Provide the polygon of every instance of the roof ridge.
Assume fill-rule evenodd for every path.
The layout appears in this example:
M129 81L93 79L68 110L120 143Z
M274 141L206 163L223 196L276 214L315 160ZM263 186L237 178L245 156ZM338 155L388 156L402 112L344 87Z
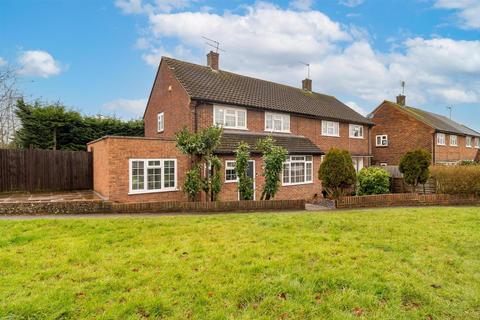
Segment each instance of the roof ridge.
M232 72L230 71L219 69L218 72L229 74L237 76L264 82L282 86L293 89L303 92L321 95L337 99L336 96L318 92L316 91L308 91L301 89L301 88L286 84L263 79L237 73ZM202 68L211 70L211 68L207 66L195 63L182 60L169 57L165 56L162 56L162 59L172 60Z

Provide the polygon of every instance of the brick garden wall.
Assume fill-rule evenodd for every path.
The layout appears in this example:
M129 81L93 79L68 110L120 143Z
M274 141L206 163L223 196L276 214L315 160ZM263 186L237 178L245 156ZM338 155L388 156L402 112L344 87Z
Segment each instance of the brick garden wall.
M394 206L424 206L433 205L431 206L440 205L480 205L480 198L475 196L463 196L440 194L426 194L426 195L414 193L405 193L403 194L390 194L378 195L358 196L344 197L336 201L336 207L340 209L351 208L389 207Z

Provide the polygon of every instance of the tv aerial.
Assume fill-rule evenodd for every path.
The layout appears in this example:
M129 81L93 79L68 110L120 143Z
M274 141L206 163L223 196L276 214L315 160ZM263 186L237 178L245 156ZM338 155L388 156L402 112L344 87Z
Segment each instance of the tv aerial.
M206 40L208 41L204 43L207 44L209 46L214 48L216 53L219 51L225 52L225 50L221 49L220 46L220 42L216 40L211 39L204 36L201 37Z
M298 61L299 63L305 65L307 68L307 78L310 79L310 63L302 62L303 61Z

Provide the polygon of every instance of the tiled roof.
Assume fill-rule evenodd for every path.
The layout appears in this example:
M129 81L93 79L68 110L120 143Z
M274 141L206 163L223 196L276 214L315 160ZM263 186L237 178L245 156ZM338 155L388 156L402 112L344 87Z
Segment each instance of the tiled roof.
M373 125L372 122L332 96L313 92L309 92L302 89L250 77L244 76L221 70L215 71L208 67L190 63L166 57L162 57L162 62L166 63L183 86L192 99L202 100L212 102L253 107L275 111L293 113L361 124Z
M232 154L237 148L240 143L244 142L250 145L252 153L262 153L257 147L257 141L270 136L267 134L249 133L247 132L243 133L224 131L220 144L214 152L218 154ZM276 144L282 146L287 150L289 154L297 154L308 155L325 154L314 144L308 139L302 136L290 135L273 135L269 135L274 139Z
M463 125L452 120L444 116L437 114L429 112L416 108L408 106L404 107L393 102L387 101L407 111L415 117L433 128L438 131L449 133L452 133L460 135L476 136L480 136L480 133Z

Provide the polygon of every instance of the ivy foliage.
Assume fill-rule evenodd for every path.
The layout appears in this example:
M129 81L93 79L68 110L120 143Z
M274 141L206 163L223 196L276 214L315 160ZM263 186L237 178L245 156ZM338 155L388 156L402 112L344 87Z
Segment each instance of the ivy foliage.
M184 189L187 193L192 201L197 200L200 191L204 191L207 199L211 201L216 201L221 188L221 176L220 178L221 162L213 153L220 141L223 131L220 127L213 126L201 130L198 133L190 132L186 127L176 134L177 148L183 153L190 156L194 164L192 169L187 172L187 178L184 184ZM204 170L200 170L203 166Z
M389 173L385 170L379 167L369 167L361 169L357 176L357 181L358 185L357 192L358 195L364 195L385 194L390 192L390 177Z
M253 180L252 178L248 176L248 166L250 158L250 147L247 143L241 142L236 150L236 156L235 169L237 174L238 180L238 189L240 196L240 200L253 200L254 197Z
M320 166L318 173L318 178L322 181L322 185L326 191L328 195L336 199L344 195L346 190L354 185L356 180L356 174L351 157L348 151L335 148L329 150Z
M263 174L265 181L261 196L261 200L268 200L273 199L278 190L280 186L280 175L283 169L283 165L286 160L287 153L286 149L280 146L275 145L275 141L272 137L268 137L264 139L260 139L257 143L259 149L262 150L263 156Z
M429 152L423 149L417 149L408 152L401 157L399 165L399 169L403 176L406 183L412 186L412 193L419 184L425 184L430 176L429 169L431 156Z
M107 135L136 136L144 136L143 120L136 120L124 121L115 118L83 116L79 113L69 109L59 103L53 104L44 104L37 102L30 104L21 99L17 101L15 113L19 120L21 125L20 129L16 132L14 144L20 148L27 148L31 146L35 148L46 149L69 150L86 150L87 143Z

